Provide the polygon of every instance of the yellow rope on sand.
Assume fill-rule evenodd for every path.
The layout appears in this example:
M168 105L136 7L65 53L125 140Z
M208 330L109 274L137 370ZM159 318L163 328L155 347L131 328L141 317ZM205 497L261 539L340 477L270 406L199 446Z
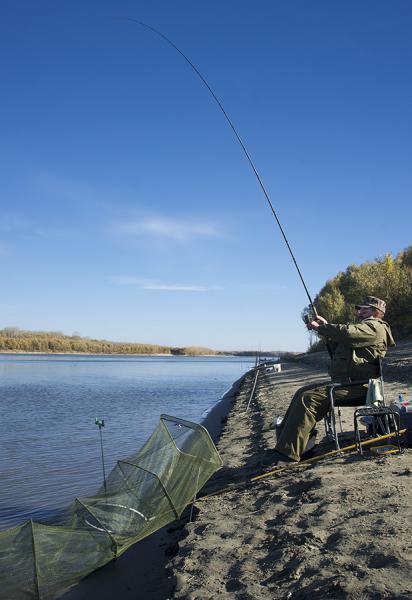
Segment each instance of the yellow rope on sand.
M338 450L331 451L311 458L301 462L293 463L287 465L255 477L251 478L250 481L257 481L275 474L288 469L297 467L304 466L322 459L335 456L341 453L353 450L357 448L357 444L353 444L342 448ZM362 446L366 446L389 438L394 437L394 433L390 433L392 434L387 434L364 441L359 443ZM403 435L407 430L403 429L399 431L399 435Z
M311 464L320 460L333 457L345 452L348 452L357 448L357 444L353 444L340 449L328 452L300 462L291 463L285 466L279 467L272 470L233 485L227 487L202 497L197 498L194 502L204 501L213 496L222 494L247 485L250 483L254 483L286 471L289 470L309 466ZM394 432L390 434L387 434L360 442L361 446L365 446L388 439L394 436ZM400 436L406 433L407 429L403 429L398 432Z

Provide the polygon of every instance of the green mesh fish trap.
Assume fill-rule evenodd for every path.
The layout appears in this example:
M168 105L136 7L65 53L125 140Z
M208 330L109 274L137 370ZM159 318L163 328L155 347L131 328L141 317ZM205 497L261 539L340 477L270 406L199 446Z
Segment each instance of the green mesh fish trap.
M9 600L47 600L56 598L87 575L119 556L133 544L178 518L204 484L222 465L222 461L207 431L203 426L167 415L161 415L159 423L152 435L138 453L126 459L119 460L107 478L106 484L92 497L76 498L66 510L52 521L40 522L30 521L0 533L0 597Z

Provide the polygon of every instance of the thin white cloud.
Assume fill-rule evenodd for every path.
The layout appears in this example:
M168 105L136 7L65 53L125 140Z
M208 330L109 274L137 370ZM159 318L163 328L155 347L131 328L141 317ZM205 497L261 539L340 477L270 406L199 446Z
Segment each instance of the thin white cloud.
M6 237L11 235L15 237L18 236L25 240L30 240L39 237L47 237L48 233L42 226L38 226L34 221L18 214L8 213L2 213L0 216L0 234Z
M158 216L148 217L137 220L119 221L111 224L110 229L113 233L136 239L149 236L179 242L185 242L196 238L217 237L221 235L217 226L213 223L204 221L182 220Z
M133 286L145 290L175 291L192 292L205 292L221 290L223 288L216 286L204 286L188 284L184 284L164 283L159 281L143 279L132 276L115 276L110 279L111 283L121 286Z
M9 213L2 213L0 216L0 232L6 235L9 234L27 236L27 237L44 235L42 229L35 224L32 220L17 214Z
M8 249L6 245L3 241L0 241L0 258L9 256L8 255Z
M255 284L243 284L238 286L239 289L245 291L276 292L284 292L288 291L288 287L283 284L275 285L277 284Z
M71 204L85 203L89 204L96 201L100 195L87 183L79 182L57 177L49 174L38 174L34 180L36 185L43 191L56 197L56 199L69 201Z
M0 220L0 231L6 233L13 233L27 230L31 227L31 223L27 219L20 216L20 215L8 213L2 213Z

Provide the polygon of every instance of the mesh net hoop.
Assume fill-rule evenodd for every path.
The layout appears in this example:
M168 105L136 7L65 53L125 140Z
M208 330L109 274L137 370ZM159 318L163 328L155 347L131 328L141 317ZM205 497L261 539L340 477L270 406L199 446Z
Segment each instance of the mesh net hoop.
M222 461L206 429L201 425L167 415L161 415L158 426L139 452L125 459L119 460L108 476L104 485L91 497L77 498L60 514L49 521L37 522L29 521L19 526L0 532L0 598L16 600L51 600L59 597L70 587L92 572L119 556L133 544L178 518L206 482L222 465Z

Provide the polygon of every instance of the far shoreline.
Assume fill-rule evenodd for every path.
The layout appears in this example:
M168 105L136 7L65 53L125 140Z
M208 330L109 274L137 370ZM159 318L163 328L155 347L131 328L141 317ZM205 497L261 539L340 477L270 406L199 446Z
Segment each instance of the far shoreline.
M237 357L242 358L248 356L254 356L252 355L238 355L229 353L221 354L191 354L181 353L177 354L167 353L111 353L75 352L56 352L13 350L0 350L0 355L37 355L50 356L54 355L69 356L133 356L145 357L143 356L152 357L183 357L181 356L190 357L213 357L218 358L223 357Z

